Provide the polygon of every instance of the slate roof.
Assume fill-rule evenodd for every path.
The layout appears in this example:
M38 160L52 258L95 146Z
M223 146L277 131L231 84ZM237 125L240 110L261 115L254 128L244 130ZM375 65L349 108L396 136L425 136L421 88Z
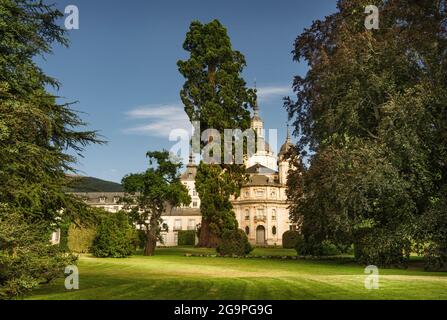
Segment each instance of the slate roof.
M277 172L267 167L260 164L256 164L246 169L246 173L253 174L276 174Z

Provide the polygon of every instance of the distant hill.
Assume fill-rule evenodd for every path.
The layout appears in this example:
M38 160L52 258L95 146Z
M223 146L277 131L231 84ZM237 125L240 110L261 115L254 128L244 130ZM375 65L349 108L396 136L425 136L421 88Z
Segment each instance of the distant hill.
M72 180L69 187L68 192L124 192L123 186L121 184L109 181L107 181L92 177L74 176L69 176Z

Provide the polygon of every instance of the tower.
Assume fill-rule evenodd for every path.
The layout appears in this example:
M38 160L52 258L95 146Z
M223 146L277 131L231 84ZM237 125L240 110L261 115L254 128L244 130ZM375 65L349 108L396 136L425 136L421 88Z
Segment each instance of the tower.
M265 142L264 125L262 118L260 116L258 103L256 102L253 108L254 112L251 121L251 127L256 133L256 153L249 157L245 163L247 168L251 167L257 164L259 164L268 168L276 171L277 165L277 160L270 148L269 144Z
M286 157L287 153L293 145L291 138L289 127L289 125L287 125L287 135L285 143L282 145L280 151L278 155L278 162L279 180L280 184L286 185L287 183L287 176L290 168L288 159Z

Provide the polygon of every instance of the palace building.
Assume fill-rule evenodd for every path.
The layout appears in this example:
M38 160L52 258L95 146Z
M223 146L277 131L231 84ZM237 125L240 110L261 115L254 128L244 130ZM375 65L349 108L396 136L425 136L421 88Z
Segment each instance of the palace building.
M286 153L293 146L288 129L286 140L277 156L270 150L270 146L264 141L264 125L259 113L259 108L255 106L251 123L251 127L257 134L258 139L263 141L257 143L265 148L258 148L255 154L245 160L246 172L249 176L249 182L242 187L240 197L232 199L234 210L240 229L245 231L251 243L258 246L282 246L282 236L287 230L295 229L295 225L290 222L286 191L287 176L289 171L289 163L285 157ZM188 208L180 208L175 211L176 216L167 216L168 225L173 225L175 230L180 228L180 222L191 228L193 221L197 221L196 212L200 218L200 199L195 189L195 176L197 172L197 167L192 156L181 178L183 184L188 188L192 201Z
M289 163L285 158L286 153L293 145L291 141L289 130L287 130L287 137L277 156L270 150L270 146L264 141L264 125L259 113L259 108L255 106L250 128L256 131L258 139L258 147L255 153L245 160L246 172L249 177L249 182L242 187L240 197L232 199L234 210L240 229L245 231L251 244L259 246L281 246L284 232L295 229L295 225L289 221L289 213L286 192L287 177L289 170ZM159 246L177 246L178 230L196 230L197 226L201 222L200 205L200 199L195 188L195 179L197 171L197 166L192 155L189 162L181 176L181 181L188 189L192 201L188 207L168 208L163 216L163 221L168 225L168 231L163 234L163 243L159 243ZM122 206L118 201L124 194L120 193L76 193L89 204L113 212L121 210Z

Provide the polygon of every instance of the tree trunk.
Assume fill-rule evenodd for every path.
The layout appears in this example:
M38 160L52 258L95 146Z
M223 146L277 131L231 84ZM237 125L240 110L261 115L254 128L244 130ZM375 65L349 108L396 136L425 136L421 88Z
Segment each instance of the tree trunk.
M211 231L210 224L207 220L203 218L201 224L199 238L198 247L215 248L217 247L220 242L220 238L215 234Z
M148 225L146 231L146 245L144 253L145 256L153 256L154 254L157 242L158 236L157 232L158 228L158 218L161 214L161 211L158 215L154 214L151 217Z
M150 229L146 231L146 244L144 252L145 257L146 256L153 256L155 251L157 240L157 238L153 231L153 230Z

